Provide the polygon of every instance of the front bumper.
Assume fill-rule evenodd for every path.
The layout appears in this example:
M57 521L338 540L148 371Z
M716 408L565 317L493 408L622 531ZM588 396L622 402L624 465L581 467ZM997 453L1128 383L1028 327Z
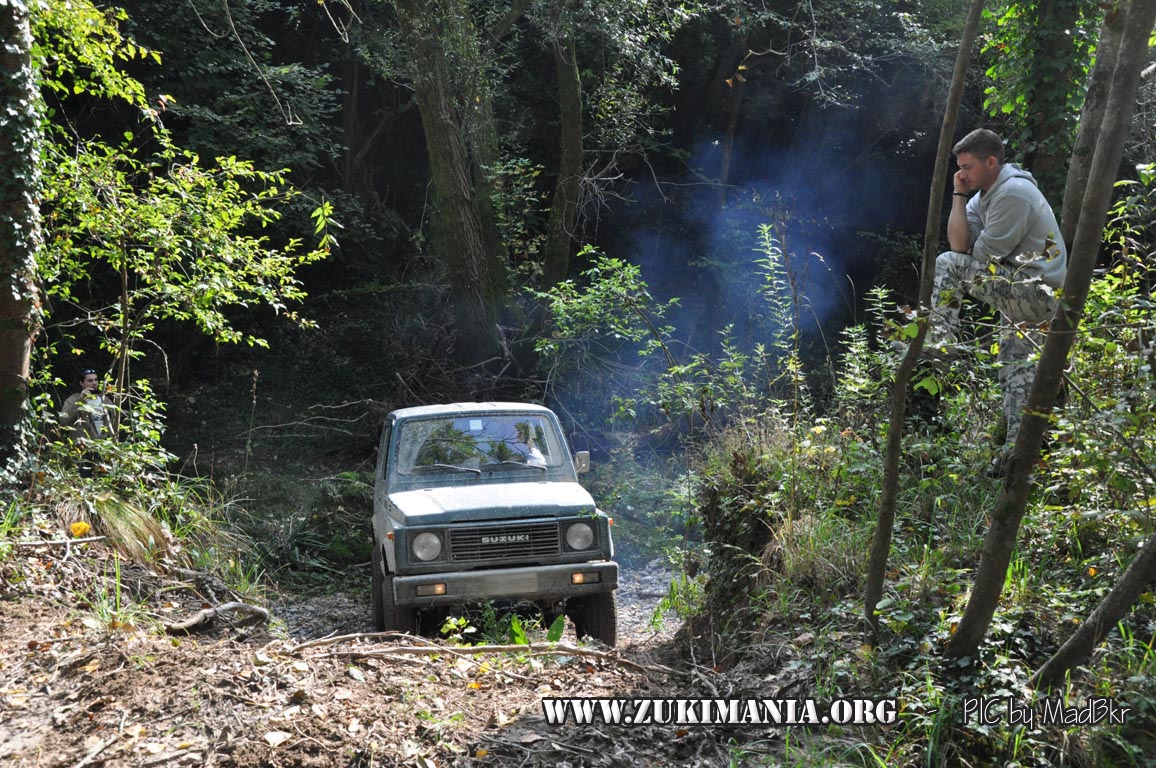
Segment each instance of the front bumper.
M556 600L613 591L618 585L618 564L612 561L515 568L448 572L410 576L394 576L395 604L419 607L449 605L496 600L526 601ZM444 594L424 596L417 595L418 587L432 588L436 585L444 585ZM598 581L592 583L589 577L584 578L582 584L574 584L572 576L577 573L586 574L598 574Z

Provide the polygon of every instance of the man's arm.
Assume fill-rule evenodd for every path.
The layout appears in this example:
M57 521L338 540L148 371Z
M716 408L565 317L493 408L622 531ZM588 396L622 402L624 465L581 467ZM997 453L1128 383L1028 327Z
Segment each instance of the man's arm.
M952 251L963 253L968 253L971 249L971 237L967 214L967 208L968 198L953 193L952 204L947 226L947 236L949 245Z
M1007 194L1006 190L988 208L984 228L974 242L972 254L981 261L1001 261L1011 255L1023 241L1028 231L1030 220L1035 214L1032 206L1026 198L1018 194Z
M73 426L80 417L79 406L80 394L74 394L69 397L65 401L59 416L60 424L69 427Z
M953 186L952 205L947 226L947 235L949 246L953 252L969 253L971 249L972 237L969 224L967 208L971 191L962 180L958 170L953 176Z

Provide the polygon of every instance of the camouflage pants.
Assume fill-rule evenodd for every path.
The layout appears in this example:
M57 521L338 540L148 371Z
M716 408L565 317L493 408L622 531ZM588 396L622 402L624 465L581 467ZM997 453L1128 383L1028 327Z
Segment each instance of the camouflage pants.
M1035 373L1034 351L1043 344L1046 325L1055 310L1057 301L1051 288L1035 278L1028 278L997 262L993 273L992 262L981 261L968 254L948 251L937 257L933 294L934 305L926 344L933 348L956 343L961 302L964 293L999 310L1001 320L998 375L1003 395L1003 412L1007 425L1006 444L1014 444Z

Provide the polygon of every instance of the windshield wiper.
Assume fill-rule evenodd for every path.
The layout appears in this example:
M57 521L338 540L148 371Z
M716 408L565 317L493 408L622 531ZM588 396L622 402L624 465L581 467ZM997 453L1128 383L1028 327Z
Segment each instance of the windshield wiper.
M477 468L463 466L443 463L435 463L433 464L415 466L412 471L416 472L449 471L466 472L473 473L477 475L481 475L481 470Z
M544 472L548 469L545 465L533 464L511 460L503 460L503 461L488 463L481 466L483 470L488 469L513 467L522 468L533 468Z

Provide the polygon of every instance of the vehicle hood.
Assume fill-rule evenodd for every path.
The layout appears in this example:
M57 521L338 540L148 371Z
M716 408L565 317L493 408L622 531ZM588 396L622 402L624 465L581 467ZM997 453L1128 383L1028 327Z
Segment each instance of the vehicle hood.
M526 482L430 488L391 493L388 497L392 515L404 525L435 525L499 519L545 517L561 517L592 514L596 508L591 496L578 482L553 482L526 483Z

